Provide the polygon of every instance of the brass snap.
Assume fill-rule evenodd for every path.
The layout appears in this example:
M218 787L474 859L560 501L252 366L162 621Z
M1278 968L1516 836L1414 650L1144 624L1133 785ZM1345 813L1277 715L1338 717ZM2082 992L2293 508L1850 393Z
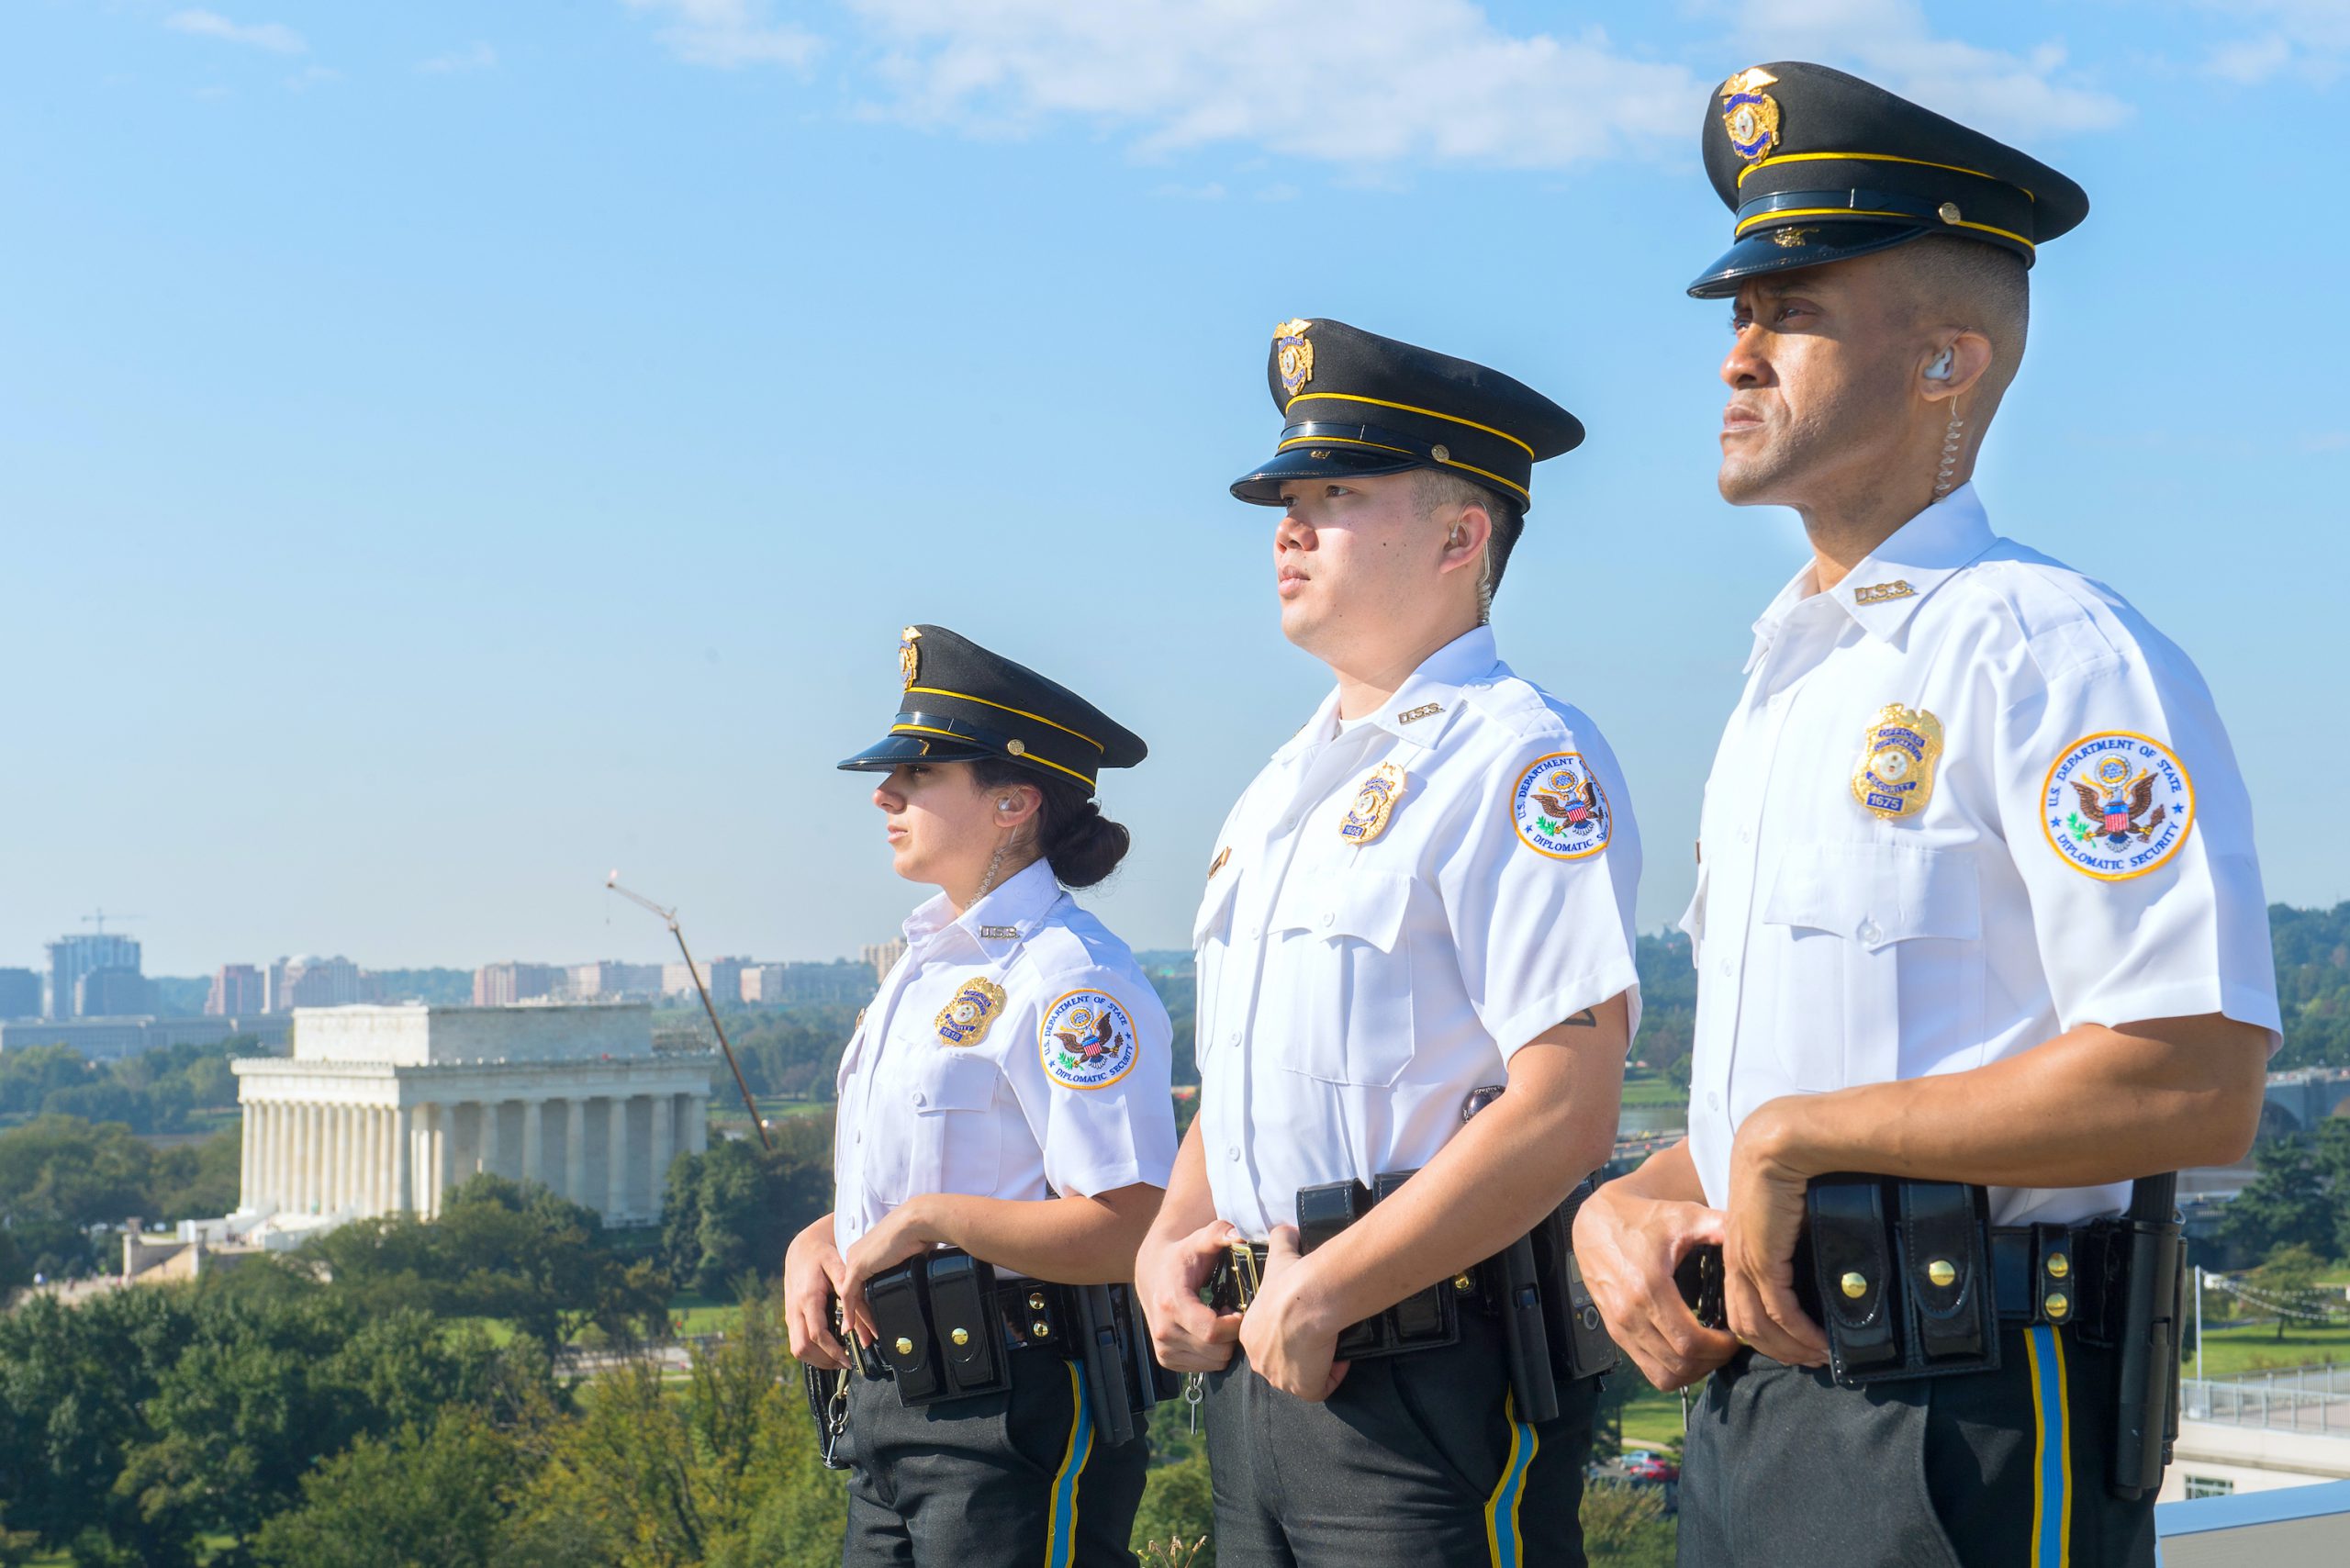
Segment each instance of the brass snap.
M1027 1297L1027 1305L1032 1311L1042 1312L1046 1305L1046 1299L1041 1292L1031 1292Z
M1953 1265L1946 1260L1936 1259L1930 1261L1926 1272L1930 1282L1937 1287L1949 1287L1956 1279L1956 1271Z
M1049 1338L1050 1328L1047 1323L1040 1319L1032 1324L1031 1331L1034 1338L1040 1339Z
M2069 1310L2069 1300L2063 1293L2052 1293L2045 1298L2044 1308L2047 1316L2053 1319L2060 1319L2065 1316Z
M1841 1277L1841 1285L1842 1292L1848 1298L1858 1299L1865 1295L1869 1288L1869 1282L1864 1275L1857 1271L1848 1271Z
M967 1329L960 1327L956 1327L951 1331L950 1338L953 1343L958 1347L968 1345L970 1336Z
M2058 1252L2050 1255L2046 1262L2046 1271L2051 1277L2061 1279L2066 1277L2069 1271L2069 1261L2065 1254Z
M894 1349L899 1356L906 1356L911 1355L913 1350L913 1343L909 1338L900 1337L894 1342Z

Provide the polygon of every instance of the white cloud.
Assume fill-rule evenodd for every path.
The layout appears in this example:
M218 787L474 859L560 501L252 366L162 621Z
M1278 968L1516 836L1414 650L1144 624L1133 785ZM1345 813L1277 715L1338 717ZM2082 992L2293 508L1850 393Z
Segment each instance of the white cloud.
M497 65L498 59L496 50L486 41L476 41L462 49L453 50L420 62L416 70L428 73L457 73L490 69Z
M895 118L1004 134L1064 116L1135 132L1144 151L1170 151L1220 142L1251 142L1281 155L1370 166L1403 160L1554 169L1688 136L1705 84L1682 65L1639 59L1617 50L1600 28L1521 36L1501 30L1472 0L1359 0L1340 12L1253 0L848 0L884 50L880 69L892 95L876 111Z
M805 29L770 21L768 0L622 0L632 9L666 15L675 19L656 35L677 57L688 63L729 69L759 64L778 64L796 68L807 65L822 48L822 39Z
M307 51L307 41L293 29L280 23L239 24L213 11L192 9L173 13L164 19L165 28L194 35L209 37L280 54L299 54Z
M2216 47L2203 62L2208 73L2242 84L2255 85L2288 73L2323 85L2350 70L2350 6L2337 0L2199 0L2200 7L2256 30Z
M1917 0L1743 0L1735 12L1737 31L1759 59L1803 58L1848 68L1903 95L1990 134L2023 140L2053 134L2106 129L2127 121L2132 112L2128 100L2093 85L2069 68L2067 52L2061 41L2043 41L2020 53L1982 47L1935 34Z

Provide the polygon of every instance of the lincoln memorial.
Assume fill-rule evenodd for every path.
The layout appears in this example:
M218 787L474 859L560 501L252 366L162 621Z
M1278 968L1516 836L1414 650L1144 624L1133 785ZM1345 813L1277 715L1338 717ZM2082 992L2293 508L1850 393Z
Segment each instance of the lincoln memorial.
M621 1225L658 1218L667 1169L676 1152L702 1150L714 1053L655 1052L646 1005L438 1007L350 1005L295 1011L291 1057L235 1060L243 1115L241 1212L349 1219L399 1211L436 1216L449 1193L477 1171L540 1183Z

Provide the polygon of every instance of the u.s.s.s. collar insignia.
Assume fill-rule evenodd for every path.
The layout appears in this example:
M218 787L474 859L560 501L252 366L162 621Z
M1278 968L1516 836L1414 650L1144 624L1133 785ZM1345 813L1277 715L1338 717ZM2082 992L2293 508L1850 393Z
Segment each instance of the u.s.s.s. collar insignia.
M1916 597L1916 588L1905 578L1897 578L1887 582L1856 586L1853 591L1853 601L1856 606L1889 602Z
M982 924L979 928L979 936L984 939L1016 939L1022 935L1018 924Z
M1278 370L1285 394L1294 397L1302 386L1312 380L1314 369L1314 352L1312 343L1304 335L1313 323L1304 319L1291 319L1274 328Z
M1512 806L1517 836L1532 850L1554 859L1582 859L1605 850L1612 833L1612 812L1603 789L1593 771L1577 752L1561 752L1539 757L1521 773L1512 790Z
M1405 792L1408 783L1404 769L1393 763L1383 763L1361 782L1348 811L1338 827L1340 838L1358 847L1376 840L1385 831L1394 809Z
M1001 985L985 976L974 976L958 983L948 1002L934 1019L938 1041L943 1046L962 1047L980 1044L1006 1005L1006 992Z
M1779 140L1780 107L1775 99L1762 89L1776 83L1777 77L1757 66L1729 77L1718 92L1723 100L1722 122L1732 148L1740 158L1751 163L1765 157Z
M1944 746L1942 722L1930 712L1896 703L1884 707L1869 723L1860 760L1849 781L1852 793L1861 806L1888 822L1919 816L1931 799L1938 763Z
M1040 1058L1049 1079L1064 1088L1081 1091L1103 1088L1122 1079L1134 1066L1139 1050L1132 1020L1125 1006L1105 991L1089 988L1065 992L1046 1010L1039 1030Z
M2105 732L2086 736L2065 748L2051 767L2042 794L2042 828L2052 846L2075 868L2099 880L2119 881L2150 873L2171 857L2192 830L2195 806L2191 780L2178 758L2161 742L2130 732Z
M1207 879L1212 880L1229 861L1231 851L1229 846L1220 847L1207 870Z
M920 631L912 625L902 629L899 653L899 663L905 689L911 689L918 679L920 661L918 644L920 636Z

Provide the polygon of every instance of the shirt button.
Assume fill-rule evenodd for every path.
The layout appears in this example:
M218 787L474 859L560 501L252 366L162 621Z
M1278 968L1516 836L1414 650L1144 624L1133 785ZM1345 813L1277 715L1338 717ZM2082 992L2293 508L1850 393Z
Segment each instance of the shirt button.
M1321 924L1326 928L1334 924L1335 915L1334 912L1326 912L1322 914Z
M1718 967L1718 972L1725 977L1729 977L1733 971L1733 963L1729 958L1723 958Z
M1241 1148L1237 1145L1227 1147L1227 1159L1237 1162L1241 1157Z
M1226 1036L1227 1044L1237 1046L1241 1042L1241 1031L1237 1027L1228 1031Z
M1751 831L1746 828L1740 828L1739 834L1740 844L1751 844Z
M1883 935L1881 927L1873 919L1863 922L1858 933L1863 942L1873 945L1880 941Z
M912 1095L912 1102L917 1106L923 1106L927 1104L926 1092L918 1091Z
M1707 1096L1707 1103L1709 1111L1719 1112L1719 1100L1717 1092L1709 1091Z

